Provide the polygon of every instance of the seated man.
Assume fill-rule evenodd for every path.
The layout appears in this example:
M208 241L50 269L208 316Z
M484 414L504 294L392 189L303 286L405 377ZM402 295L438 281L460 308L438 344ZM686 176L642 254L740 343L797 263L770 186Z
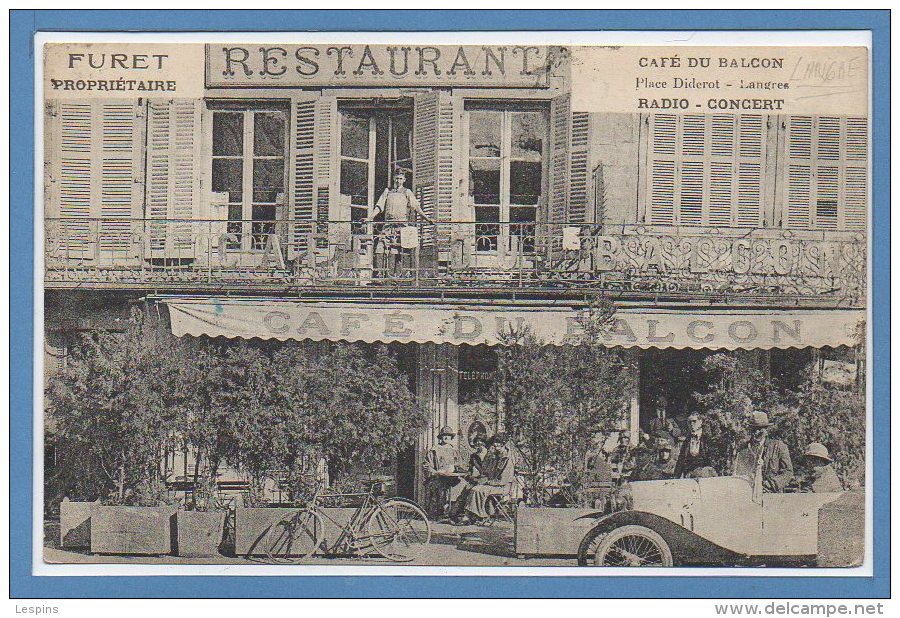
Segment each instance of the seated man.
M762 492L773 493L783 492L794 475L793 467L787 445L781 440L769 436L768 432L771 425L767 413L760 411L752 411L748 420L750 439L736 454L732 467L732 475L745 477L755 483L761 480ZM754 497L757 490L755 486Z
M660 480L673 478L676 464L677 462L671 457L673 448L672 438L666 431L658 430L655 436L655 456L647 459L639 465L635 470L631 480L639 481Z
M507 445L507 437L502 433L494 436L488 440L489 451L484 460L481 471L481 475L473 480L476 484L469 489L466 497L465 508L465 514L459 523L464 524L482 520L492 515L488 510L488 498L492 495L502 496L507 495L514 478L514 470L509 455Z
M453 442L456 435L452 428L445 426L440 431L438 437L438 444L427 453L423 464L425 479L425 496L426 510L430 516L440 520L450 515L454 504L464 489L464 485L460 477L457 473L461 467L459 454Z
M809 445L803 455L801 464L803 474L799 482L800 491L816 493L830 493L844 491L840 480L834 469L828 450L823 444L815 442Z

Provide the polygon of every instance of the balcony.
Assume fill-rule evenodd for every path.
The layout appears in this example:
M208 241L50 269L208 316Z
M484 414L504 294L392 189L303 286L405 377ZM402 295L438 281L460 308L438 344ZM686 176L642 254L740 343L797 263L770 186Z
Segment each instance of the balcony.
M742 302L765 297L767 303L864 306L866 285L865 235L859 232L790 231L778 229L706 228L550 223L410 223L388 229L377 223L352 222L232 221L136 219L69 219L45 219L45 283L48 288L107 288L189 293L388 294L410 293L432 295L500 293L567 295L605 291L617 297L707 298L715 302Z

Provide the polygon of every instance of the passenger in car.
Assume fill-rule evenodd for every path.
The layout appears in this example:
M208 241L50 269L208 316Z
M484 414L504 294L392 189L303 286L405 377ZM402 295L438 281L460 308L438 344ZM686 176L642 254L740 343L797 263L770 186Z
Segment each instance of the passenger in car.
M666 431L660 430L654 435L655 441L655 452L654 457L647 459L636 468L632 476L632 480L640 481L659 480L674 478L675 472L676 460L672 458L672 454L673 448L672 439Z
M707 440L703 433L703 421L699 413L693 412L688 418L689 434L681 444L675 469L675 478L693 478L699 476L712 476L706 469L710 467Z
M823 493L842 492L843 488L839 478L833 466L833 462L827 449L822 443L814 442L809 444L803 455L801 464L803 474L799 483L801 491L817 493Z
M768 429L771 425L765 412L755 411L750 414L749 423L750 439L744 447L737 452L732 468L734 476L742 476L754 481L760 473L762 475L762 492L777 493L783 492L794 476L793 466L787 445L783 441L768 436Z

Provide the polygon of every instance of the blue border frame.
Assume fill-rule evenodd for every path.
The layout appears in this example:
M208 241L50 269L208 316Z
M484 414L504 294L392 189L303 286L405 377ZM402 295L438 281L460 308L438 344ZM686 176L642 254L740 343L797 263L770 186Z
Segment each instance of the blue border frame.
M890 163L890 11L858 11L706 11L418 11L412 20L408 11L270 11L261 21L259 11L15 11L10 15L10 279L11 356L10 371L10 447L10 594L12 598L201 597L404 597L795 598L888 598L890 593L890 243L889 177ZM768 30L855 29L872 31L873 49L873 352L870 365L874 374L874 577L740 577L506 577L490 579L489 587L481 577L402 577L378 576L349 577L168 576L140 577L36 577L31 575L32 506L33 288L33 113L34 103L33 34L38 31L197 31L260 30L283 31L411 31L491 30ZM235 28L236 23L255 26Z

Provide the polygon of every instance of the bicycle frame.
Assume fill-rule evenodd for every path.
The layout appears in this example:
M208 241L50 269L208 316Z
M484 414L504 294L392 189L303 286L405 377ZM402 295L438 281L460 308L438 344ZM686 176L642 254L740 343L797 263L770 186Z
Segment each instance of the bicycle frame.
M333 544L325 550L331 553L335 553L342 548L346 548L349 553L358 552L366 548L365 544L369 538L362 528L366 521L380 508L383 501L375 492L375 488L379 483L374 483L368 492L360 493L325 493L323 486L318 486L311 501L305 508L313 510L318 517L329 522L336 528L342 531ZM354 512L346 524L342 524L329 515L325 509L320 504L320 498L339 498L364 497L363 502Z

